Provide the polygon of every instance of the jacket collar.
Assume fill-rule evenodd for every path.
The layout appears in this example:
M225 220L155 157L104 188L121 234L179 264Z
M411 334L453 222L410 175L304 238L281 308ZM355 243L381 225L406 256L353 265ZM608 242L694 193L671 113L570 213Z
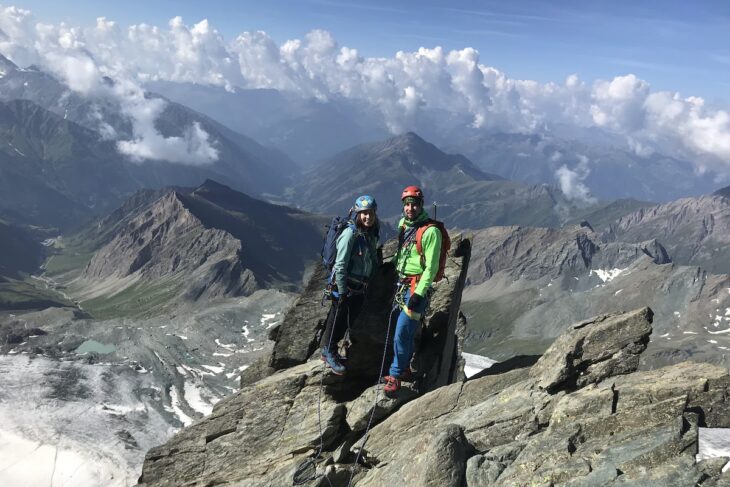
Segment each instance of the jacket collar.
M413 220L409 220L408 218L404 216L404 224L409 227L413 226L417 224L421 223L429 218L428 213L424 210L426 209L422 209L418 216Z

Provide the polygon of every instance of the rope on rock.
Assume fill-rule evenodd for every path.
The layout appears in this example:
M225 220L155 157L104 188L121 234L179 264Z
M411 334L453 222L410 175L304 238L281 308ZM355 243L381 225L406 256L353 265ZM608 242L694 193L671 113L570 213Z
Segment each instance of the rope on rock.
M333 487L331 482L328 477L323 474L317 474L316 467L316 463L319 459L323 450L323 439L321 415L321 399L323 388L323 381L327 363L323 361L319 387L317 411L318 415L319 439L319 445L314 456L300 463L293 474L293 486L303 485L309 482L323 477L327 480L331 487ZM327 346L328 350L331 345L338 313L340 305L335 308L334 320ZM314 473L305 476L305 474L310 468L314 468ZM349 311L348 313L348 329L349 327Z
M351 487L355 472L355 468L358 464L368 438L367 436L372 425L379 396L380 388L376 387L376 392L369 420L363 436L363 441L359 448L347 486ZM390 331L393 317L397 308L399 310L399 306L396 301L397 291L391 308L386 334L380 369L376 386L380 384L380 379L383 375L388 346L388 342L390 335Z
M311 481L324 477L331 487L333 486L329 478L324 474L316 474L316 463L319 459L323 450L323 439L321 415L321 399L323 387L323 381L326 368L326 363L323 362L318 399L318 410L319 437L320 443L314 456L300 463L296 469L293 476L293 486L303 485ZM398 297L401 293L401 289L398 289L394 295L389 316L379 374L376 386L380 384L384 369L386 360L392 322L396 310L401 308ZM367 436L372 426L379 396L380 389L376 387L376 392L370 416L363 437L363 441L359 448L347 486L351 487L355 472L355 467L359 462L367 440ZM330 347L334 331L333 325L328 342L328 349ZM310 468L314 468L314 473L305 476L305 474ZM335 310L334 320L336 322L339 305ZM349 309L348 312L348 331L350 326L349 319Z

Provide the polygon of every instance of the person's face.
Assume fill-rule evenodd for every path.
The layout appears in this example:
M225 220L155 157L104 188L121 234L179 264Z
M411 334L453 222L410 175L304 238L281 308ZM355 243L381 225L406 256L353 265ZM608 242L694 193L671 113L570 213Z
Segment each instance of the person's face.
M406 217L410 220L414 220L420 213L422 206L420 202L415 202L409 201L404 204L404 213Z
M367 228L371 228L375 223L376 219L376 215L374 210L366 210L358 212L358 216L363 226Z

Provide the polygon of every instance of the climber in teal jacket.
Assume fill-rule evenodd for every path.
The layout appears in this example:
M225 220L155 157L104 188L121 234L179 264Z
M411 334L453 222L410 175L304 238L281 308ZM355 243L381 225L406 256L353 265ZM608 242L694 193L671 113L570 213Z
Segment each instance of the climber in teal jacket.
M354 219L342 232L336 242L337 252L333 269L335 288L332 292L332 304L326 320L325 329L320 342L322 360L326 362L335 374L342 375L346 372L341 356L337 352L337 344L344 336L349 326L361 312L368 282L378 265L377 248L379 237L379 224L376 213L378 203L370 195L363 195L357 199L352 210L355 215Z

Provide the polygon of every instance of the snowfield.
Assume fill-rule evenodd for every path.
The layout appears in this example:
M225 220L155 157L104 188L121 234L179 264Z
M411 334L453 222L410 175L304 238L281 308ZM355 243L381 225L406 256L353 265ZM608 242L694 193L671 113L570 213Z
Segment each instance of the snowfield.
M32 486L69 487L128 486L136 483L146 450L170 437L175 431L160 413L159 393L149 387L149 375L141 375L126 367L122 368L57 361L39 357L32 359L26 355L0 356L0 485L17 487ZM138 397L134 390L148 391Z

